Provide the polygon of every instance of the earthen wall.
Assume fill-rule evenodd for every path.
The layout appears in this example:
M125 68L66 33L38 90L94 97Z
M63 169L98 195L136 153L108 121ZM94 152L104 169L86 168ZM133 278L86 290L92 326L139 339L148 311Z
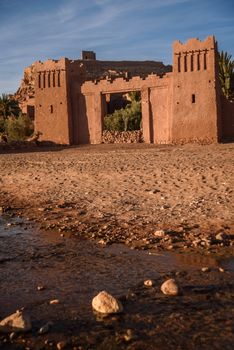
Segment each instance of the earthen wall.
M202 42L197 39L190 39L187 43L183 44L178 41L175 42L173 48L174 53L173 56L174 60L173 65L173 105L172 142L179 142L183 140L188 141L198 141L217 142L218 138L218 112L217 99L216 52L216 42L212 36Z
M36 62L35 67L36 72L35 99L35 128L42 133L41 139L64 144L73 144L102 143L103 119L107 111L106 101L111 94L124 93L135 91L141 91L143 139L148 143L216 142L233 134L233 106L222 98L218 79L217 44L213 36L209 36L206 40L191 39L183 44L178 41L174 42L173 49L173 71L160 74L136 75L130 78L128 74L114 79L111 72L103 80L103 74L111 62L103 62L92 59L71 61L65 58L57 61ZM133 73L139 62L130 64ZM142 71L147 72L146 62L143 63ZM112 66L122 67L123 63L118 62ZM160 62L159 67L163 69Z
M58 61L49 60L44 63L38 62L35 63L36 67L36 96L35 111L36 115L35 122L35 127L36 131L40 131L42 134L42 140L51 141L61 144L69 144L72 142L71 133L72 126L68 107L67 84L66 67L67 59L62 59Z

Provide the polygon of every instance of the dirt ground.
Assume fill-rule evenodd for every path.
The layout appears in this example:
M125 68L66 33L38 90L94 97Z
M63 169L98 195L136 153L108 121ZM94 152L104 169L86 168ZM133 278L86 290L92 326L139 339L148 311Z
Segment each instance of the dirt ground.
M25 291L30 302L28 308L34 316L34 326L32 334L12 339L7 336L0 336L0 349L56 349L57 339L65 340L66 349L133 349L138 350L155 349L231 349L233 342L233 270L226 267L220 269L219 261L233 256L233 158L234 144L169 146L139 145L104 145L67 148L49 148L40 147L24 152L11 151L0 154L0 210L4 216L21 217L35 223L42 232L55 232L55 243L35 243L25 249L28 236L19 232L14 240L10 235L0 240L0 253L6 253L0 263L3 289L5 294L6 311L0 302L0 317L6 316L18 300L23 300ZM112 243L123 243L135 251L142 250L148 254L165 253L174 254L184 261L183 266L173 269L168 260L168 272L153 276L155 288L145 288L142 281L136 281L119 295L125 307L124 314L97 321L89 318L78 318L78 324L73 316L77 290L69 289L69 297L61 292L66 305L58 305L56 311L50 311L48 304L53 282L63 285L64 279L81 278L82 269L75 269L81 258L75 253L80 237L89 238L102 249L109 249ZM27 288L27 281L36 280L36 275L46 277L47 267L51 277L51 289L46 290L47 297L39 303L36 296L36 284ZM160 284L168 277L174 277L183 288L183 295L173 298L164 297L160 291ZM102 256L103 264L116 275L116 261L121 261L116 252L111 263L105 254L84 246L81 250L89 249L90 265L97 266L91 257ZM47 320L55 324L53 331L38 338L37 331ZM216 260L216 265L207 260L197 263L199 256ZM132 271L138 268L137 257L132 266ZM209 272L203 273L201 266L209 266ZM17 277L22 274L24 278L18 284ZM13 258L7 259L7 249ZM84 280L90 280L86 272ZM126 270L126 279L131 268ZM63 244L61 238L70 243ZM17 243L21 236L22 244Z
M0 205L4 207L22 208L22 212L30 218L38 220L43 228L57 228L61 230L72 230L79 234L102 239L104 244L112 241L141 246L152 245L172 249L180 247L180 242L186 240L188 245L183 244L184 250L190 247L211 248L217 234L221 232L228 238L233 230L233 158L234 144L224 144L204 146L191 145L183 146L157 146L139 144L135 145L109 145L87 146L65 149L58 148L50 151L40 148L34 152L0 154L0 182L1 186ZM163 242L155 238L154 231L162 229L172 232L173 237L167 235ZM219 243L223 246L233 244L222 238Z

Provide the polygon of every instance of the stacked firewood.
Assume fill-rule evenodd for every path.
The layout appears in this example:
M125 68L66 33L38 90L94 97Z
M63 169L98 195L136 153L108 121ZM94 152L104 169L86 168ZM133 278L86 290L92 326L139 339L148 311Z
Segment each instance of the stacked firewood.
M102 136L102 143L139 143L143 142L143 137L142 130L128 131L122 131L124 132L116 131L110 131L104 130Z

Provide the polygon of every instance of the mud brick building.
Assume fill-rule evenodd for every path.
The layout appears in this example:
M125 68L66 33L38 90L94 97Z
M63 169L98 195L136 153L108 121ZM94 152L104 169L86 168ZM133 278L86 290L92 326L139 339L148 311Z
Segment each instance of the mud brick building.
M72 61L66 58L35 63L36 76L35 87L35 129L42 133L41 140L47 140L62 144L101 144L103 127L103 119L107 112L108 102L113 94L125 94L132 91L140 91L142 106L142 125L144 142L149 143L164 144L186 142L218 142L223 139L230 138L234 135L234 104L224 98L221 93L218 75L218 59L217 44L213 36L209 36L206 40L190 39L184 44L176 40L173 45L173 67L165 66L159 62L114 62L98 61L94 52L90 51L83 51L81 59Z

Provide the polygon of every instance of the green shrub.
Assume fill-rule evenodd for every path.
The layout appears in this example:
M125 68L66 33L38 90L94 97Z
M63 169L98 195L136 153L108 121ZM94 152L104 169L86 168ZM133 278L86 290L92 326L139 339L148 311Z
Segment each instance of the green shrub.
M9 141L22 141L24 140L33 133L33 123L30 118L26 115L21 115L18 117L8 117L5 122L5 130L8 136Z
M115 131L128 131L139 130L141 127L141 121L142 117L141 108L141 102L136 100L134 100L124 108L117 110L112 114L108 114L108 115L104 117L104 130Z
M9 116L15 115L13 116L19 116L20 112L19 104L17 100L14 99L14 98L7 94L3 94L1 95L0 96L0 116L3 116L4 120L5 119Z
M104 117L104 130L115 131L123 131L124 129L124 122L122 117L123 111L123 109L119 109L121 110L117 110L112 114L108 114L108 115Z

